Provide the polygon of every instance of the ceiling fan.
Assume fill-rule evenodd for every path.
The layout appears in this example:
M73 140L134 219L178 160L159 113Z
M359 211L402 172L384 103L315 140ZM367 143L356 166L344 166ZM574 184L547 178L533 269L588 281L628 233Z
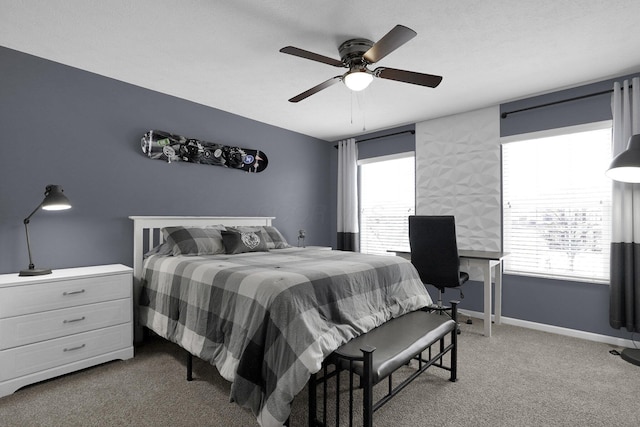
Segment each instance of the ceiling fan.
M344 67L350 69L344 74L333 77L288 100L296 103L330 86L339 81L343 81L347 87L354 91L359 91L365 89L375 77L435 88L440 84L443 77L439 76L385 67L379 67L370 71L367 66L377 62L403 45L418 34L411 29L401 25L397 25L376 43L366 39L350 39L341 44L338 49L341 59L339 60L291 46L280 49L281 52L338 67Z

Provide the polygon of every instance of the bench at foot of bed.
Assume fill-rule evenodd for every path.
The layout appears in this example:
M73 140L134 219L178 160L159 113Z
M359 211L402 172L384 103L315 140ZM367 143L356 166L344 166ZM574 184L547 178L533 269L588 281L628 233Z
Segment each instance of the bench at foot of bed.
M368 427L373 426L373 413L387 402L429 367L434 366L450 371L450 381L457 381L457 336L456 331L457 309L457 301L451 301L451 317L438 312L420 311L412 312L391 320L343 345L326 359L320 372L311 376L309 383L309 426L327 426L327 381L331 378L336 378L335 397L335 414L340 414L340 372L348 370L349 384L349 426L353 426L354 376L358 377L359 383L355 386L363 389L363 404L362 408L363 426ZM412 360L418 360L418 369L395 387L392 386L392 374L401 367L408 364ZM388 393L376 402L373 402L373 387L386 378L388 379ZM317 388L322 383L323 400L321 418L318 420ZM445 353L449 353L449 364L445 365ZM447 335L451 335L448 344L444 342ZM335 421L330 425L340 425Z

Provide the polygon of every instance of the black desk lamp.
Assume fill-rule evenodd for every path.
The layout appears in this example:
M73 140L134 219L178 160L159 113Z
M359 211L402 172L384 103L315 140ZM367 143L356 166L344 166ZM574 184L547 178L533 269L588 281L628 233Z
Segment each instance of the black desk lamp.
M25 227L27 246L29 257L29 264L28 269L20 271L19 276L32 276L50 274L52 269L36 269L33 263L31 253L28 226L31 217L41 208L47 210L62 210L71 208L69 201L63 193L62 187L58 185L48 185L45 190L45 197L44 199L23 222Z

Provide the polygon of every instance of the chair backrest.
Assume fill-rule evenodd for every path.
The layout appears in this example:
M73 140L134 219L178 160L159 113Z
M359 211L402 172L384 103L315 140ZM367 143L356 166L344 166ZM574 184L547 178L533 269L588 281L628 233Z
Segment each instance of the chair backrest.
M457 245L454 216L409 216L409 236L411 251L411 261L418 272L423 283L431 285L441 289L447 287L456 287L461 285L460 272L460 263Z

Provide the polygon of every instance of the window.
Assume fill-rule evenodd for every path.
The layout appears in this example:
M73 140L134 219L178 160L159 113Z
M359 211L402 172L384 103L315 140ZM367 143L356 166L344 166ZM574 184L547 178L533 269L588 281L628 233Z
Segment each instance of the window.
M415 213L415 161L413 153L398 154L359 161L360 193L360 250L364 253L387 255L394 255L387 252L390 248L409 248L408 231L408 216Z
M607 122L518 136L516 138L503 138L503 228L504 250L510 254L505 261L505 272L595 282L609 282L609 257L611 213L611 181L603 175L610 161L611 133L611 123Z

